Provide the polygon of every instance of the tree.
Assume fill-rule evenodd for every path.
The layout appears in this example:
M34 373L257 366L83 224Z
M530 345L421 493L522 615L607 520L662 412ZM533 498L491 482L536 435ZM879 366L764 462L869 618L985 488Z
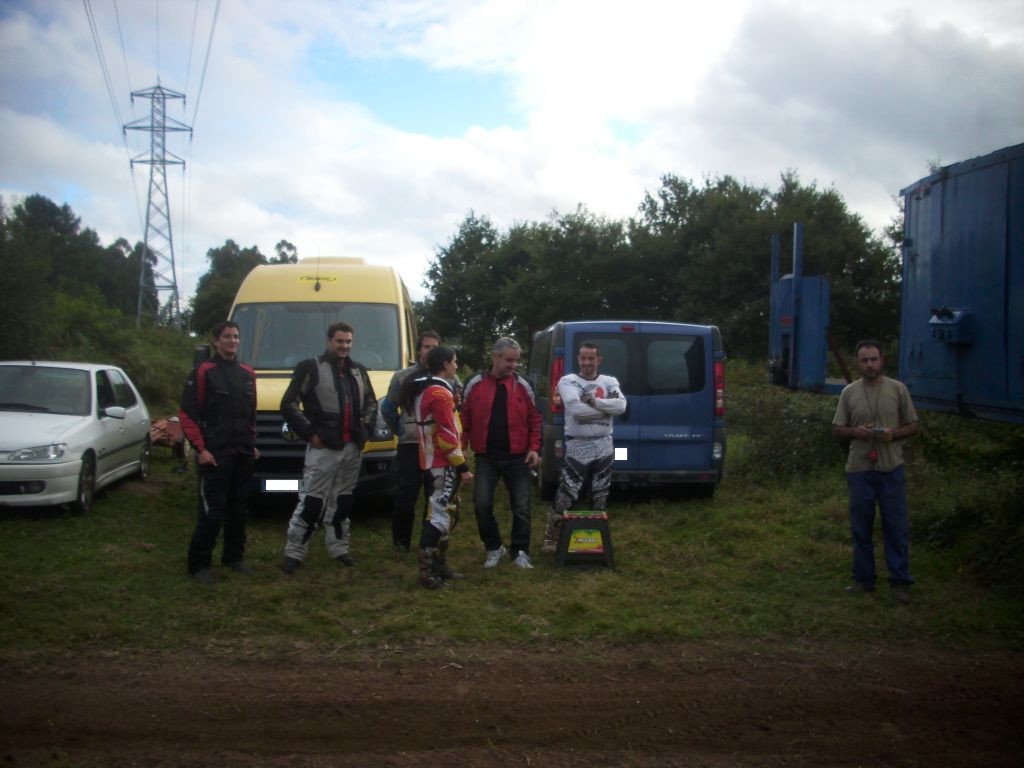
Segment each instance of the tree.
M477 217L471 210L448 245L438 250L436 258L429 265L423 285L432 293L422 306L425 326L434 329L450 342L462 346L461 360L472 367L486 363L486 351L495 338L509 332L511 315L503 295L504 288L510 277L498 255L499 235L487 217Z
M276 256L269 261L270 264L295 264L298 260L297 248L287 240L281 240L275 246L275 250Z
M580 205L574 212L562 215L552 212L548 222L540 224L522 224L514 226L499 247L499 254L512 275L507 295L513 329L528 344L534 333L558 320L610 318L623 306L620 284L628 267L629 255L622 223L595 216Z
M242 250L234 241L229 239L219 248L210 249L206 254L211 267L198 281L195 295L191 302L191 326L194 331L204 334L218 322L227 319L230 308L238 289L247 274L256 266L269 263L255 245Z

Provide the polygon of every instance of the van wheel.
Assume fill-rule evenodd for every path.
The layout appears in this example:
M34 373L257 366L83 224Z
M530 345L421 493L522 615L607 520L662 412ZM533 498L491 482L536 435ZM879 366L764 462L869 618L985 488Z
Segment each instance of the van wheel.
M91 509L94 502L96 477L95 472L95 460L91 454L83 456L79 477L76 499L70 505L71 512L76 515L86 515Z
M712 499L714 495L718 484L700 484L692 486L692 498L697 499Z

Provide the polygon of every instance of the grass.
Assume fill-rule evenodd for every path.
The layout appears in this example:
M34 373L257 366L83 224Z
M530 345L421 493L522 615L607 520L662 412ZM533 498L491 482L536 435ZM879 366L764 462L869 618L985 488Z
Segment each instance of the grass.
M750 366L730 369L730 438L726 479L712 501L657 494L613 494L610 512L617 568L554 567L554 557L537 552L546 517L545 505L534 501L534 571L523 572L508 565L486 571L467 491L463 522L453 534L449 560L470 577L452 590L430 593L417 587L415 557L396 558L391 552L389 519L379 510L362 512L352 524L356 568L344 569L327 557L321 532L313 542L309 562L292 578L279 571L290 508L258 509L250 522L247 561L257 572L250 578L214 567L219 583L207 588L185 577L185 555L195 516L195 473L179 474L166 449L156 449L154 475L148 482L126 481L102 493L90 515L78 518L63 511L0 509L0 614L0 652L44 652L194 650L249 655L300 653L311 646L328 653L385 646L408 651L457 643L533 644L674 642L760 639L925 642L980 649L1020 648L1024 643L1024 586L1019 565L1024 552L1024 428L922 413L923 430L908 452L913 572L918 580L911 607L898 606L885 589L880 530L876 535L882 589L861 599L844 597L850 560L842 454L827 435L835 399L765 387ZM498 516L506 536L510 518L504 491L498 491Z

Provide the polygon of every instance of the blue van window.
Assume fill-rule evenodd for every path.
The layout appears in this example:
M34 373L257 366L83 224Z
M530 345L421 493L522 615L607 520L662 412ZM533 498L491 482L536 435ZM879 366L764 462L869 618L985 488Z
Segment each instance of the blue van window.
M705 383L705 374L703 338L690 336L662 336L646 338L645 370L646 386L646 393L651 395L688 394L702 390Z
M578 336L577 341L571 364L571 371L579 373L579 367L575 356L580 344L584 341L589 341L597 344L602 360L599 372L616 377L624 393L629 393L631 384L629 359L630 355L630 348L629 339L620 335L611 336L600 334L592 334L587 336Z

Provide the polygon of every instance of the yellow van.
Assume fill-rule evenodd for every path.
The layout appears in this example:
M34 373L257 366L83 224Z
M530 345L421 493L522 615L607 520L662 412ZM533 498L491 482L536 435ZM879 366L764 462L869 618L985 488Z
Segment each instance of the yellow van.
M261 456L256 465L257 492L297 492L303 469L305 443L289 439L278 407L296 363L324 352L328 325L343 320L355 328L352 358L367 367L378 401L384 398L393 373L413 363L417 328L408 292L395 268L367 264L360 258L322 257L301 260L296 264L259 265L250 272L238 290L228 318L240 326L241 344L238 357L256 370L258 401L256 444ZM390 490L394 485L397 442L380 417L377 430L366 446L358 491L364 493Z

